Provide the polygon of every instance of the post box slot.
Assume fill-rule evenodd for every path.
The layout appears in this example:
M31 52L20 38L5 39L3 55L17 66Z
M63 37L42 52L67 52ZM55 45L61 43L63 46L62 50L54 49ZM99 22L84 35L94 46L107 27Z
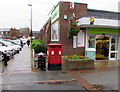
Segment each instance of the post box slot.
M54 48L56 47L52 47L50 48Z

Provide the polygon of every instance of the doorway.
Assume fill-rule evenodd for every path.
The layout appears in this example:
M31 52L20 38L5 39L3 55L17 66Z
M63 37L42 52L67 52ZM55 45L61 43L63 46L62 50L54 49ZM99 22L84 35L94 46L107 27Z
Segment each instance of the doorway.
M109 37L110 39L109 35L96 35L96 60L108 60L109 58L109 41L110 43Z

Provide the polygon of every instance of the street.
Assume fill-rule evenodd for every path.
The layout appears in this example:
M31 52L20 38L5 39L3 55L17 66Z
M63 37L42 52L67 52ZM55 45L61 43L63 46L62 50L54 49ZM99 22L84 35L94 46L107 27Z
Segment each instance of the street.
M61 70L59 71L44 71L34 72L31 70L30 55L30 48L27 47L27 45L25 45L20 53L18 54L12 59L8 62L8 65L5 70L3 74L2 75L2 82L1 87L2 85L2 90L85 90L82 86L78 85L74 79L69 75L66 73L64 74Z
M41 90L41 91L43 90L47 92L49 90L58 90L55 92L64 92L64 90L76 92L78 91L82 92L83 91L87 92L87 88L85 82L86 81L89 83L93 85L97 85L98 88L101 88L101 90L107 90L111 92L117 90L118 90L118 70L119 68L115 66L106 68L101 68L93 70L78 70L70 71L70 72L75 73L80 73L76 76L78 77L78 81L76 77L70 75L69 71L60 70L52 71L45 70L47 71L42 71L40 70L36 72L34 72L31 70L30 53L30 48L26 45L25 45L20 53L18 54L12 59L8 62L8 66L5 68L3 73L0 73L1 77L1 82L0 87L1 85L2 90L30 90L28 91L32 90L34 91ZM84 79L85 81L79 81L80 78Z

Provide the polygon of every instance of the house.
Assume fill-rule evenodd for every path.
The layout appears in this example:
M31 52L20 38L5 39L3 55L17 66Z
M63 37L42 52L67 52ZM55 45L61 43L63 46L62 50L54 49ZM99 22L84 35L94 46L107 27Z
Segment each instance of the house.
M0 35L8 35L10 31L10 28L0 28Z

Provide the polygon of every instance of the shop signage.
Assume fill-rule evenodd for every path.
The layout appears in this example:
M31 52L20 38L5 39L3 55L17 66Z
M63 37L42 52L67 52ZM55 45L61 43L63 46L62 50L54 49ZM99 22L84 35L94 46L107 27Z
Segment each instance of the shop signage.
M58 4L51 14L51 24L59 18L59 6Z
M77 36L73 36L73 48L77 48Z
M73 10L74 8L74 2L70 2L70 10Z
M80 32L78 34L78 40L77 47L80 48L85 48L85 46L84 35L85 35L84 30L80 30Z
M90 20L90 25L93 25L94 23L94 17L91 17Z

